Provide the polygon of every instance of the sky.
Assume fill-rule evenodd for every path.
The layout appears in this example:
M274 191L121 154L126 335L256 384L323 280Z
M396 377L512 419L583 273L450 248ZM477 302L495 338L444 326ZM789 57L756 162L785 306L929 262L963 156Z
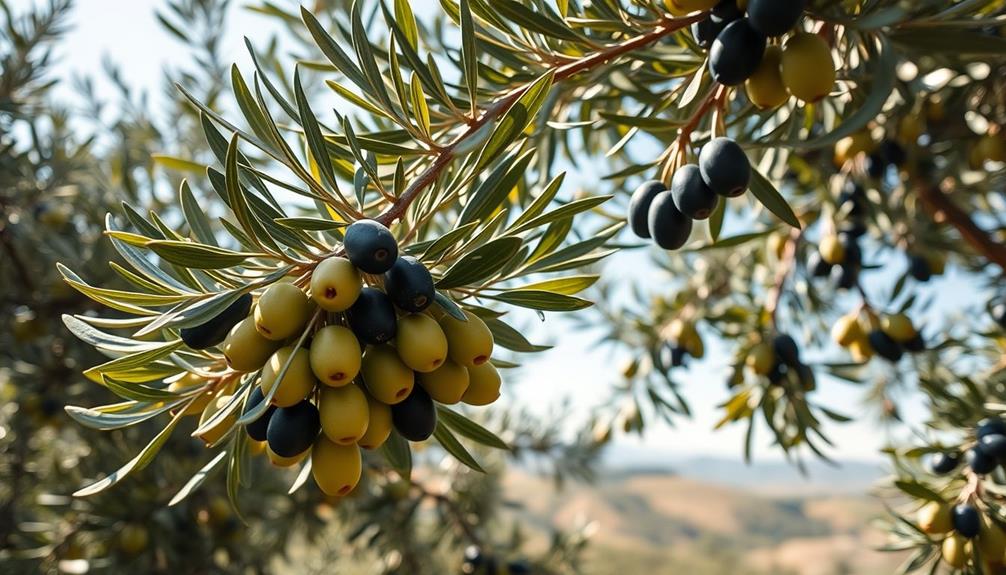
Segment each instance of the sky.
M162 65L176 64L181 45L157 24L153 12L162 0L77 0L71 31L59 51L58 77L65 79L73 75L99 74L103 58L114 60L128 83L148 91L155 102L163 97ZM575 330L551 313L545 323L531 330L557 347L526 361L517 383L509 382L505 391L511 401L543 414L564 399L569 399L581 415L607 395L610 384L620 381L619 371L626 358L590 347L596 335ZM695 456L709 456L740 459L744 430L738 426L715 432L711 430L720 413L715 407L728 397L725 387L727 356L719 342L710 342L706 360L694 363L682 379L683 389L695 412L693 419L677 421L674 427L658 424L648 430L645 438L619 437L615 445L654 453L654 457L674 461ZM868 417L852 424L829 425L827 430L837 446L829 453L837 460L882 461L876 450L888 443L884 432ZM243 2L234 2L224 47L225 57L237 63L247 73L252 67L241 39L243 34L263 43L276 27L269 19L242 9ZM842 382L821 378L815 399L840 412L863 415L862 391ZM643 252L615 256L607 265L605 272L623 275L631 281L652 282L652 268ZM780 459L779 451L767 446L767 431L762 433L755 457L766 460ZM600 173L581 173L567 180L565 194L574 190L578 182L598 182ZM959 289L965 285L952 269L949 278L936 281L933 289ZM71 101L74 95L69 82L63 82L56 95ZM918 403L910 403L905 415L916 420L923 415ZM13 0L15 12L32 0ZM99 83L99 94L111 92ZM599 188L600 193L616 192Z

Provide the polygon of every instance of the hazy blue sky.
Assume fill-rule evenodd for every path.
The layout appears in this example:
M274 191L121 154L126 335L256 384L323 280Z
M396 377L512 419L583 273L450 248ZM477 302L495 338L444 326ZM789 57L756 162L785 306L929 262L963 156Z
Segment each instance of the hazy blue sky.
M104 56L119 64L127 81L150 92L157 102L162 96L162 66L184 56L181 45L159 27L153 15L159 0L77 0L72 30L60 50L59 76L97 74ZM518 382L507 389L521 404L544 410L564 397L571 397L579 408L591 407L607 395L607 387L616 380L624 358L588 348L589 334L575 333L552 315L542 329L552 335L559 347L528 363ZM741 455L742 429L732 428L714 433L710 429L719 416L716 406L725 399L726 355L717 342L710 342L707 360L694 364L684 381L684 391L696 411L691 421L681 420L676 428L654 427L643 441L643 446L672 457L706 454L736 458ZM248 76L251 67L240 36L247 35L257 43L265 42L276 28L269 19L241 9L242 2L235 2L225 47L226 57L238 63ZM867 420L828 429L838 447L832 452L837 459L877 459L877 449L885 443L883 432ZM863 414L859 390L838 381L821 380L817 398L844 413ZM652 285L659 282L642 254L619 256L609 263L609 270ZM595 173L567 179L566 195L580 182L597 181ZM777 450L765 448L767 435L761 433L759 458L777 459ZM74 98L70 85L64 85L58 92L62 98ZM962 287L961 281L951 279L934 282L947 288L947 281ZM14 10L29 4L31 0L14 0ZM619 439L626 445L639 445L637 438ZM918 414L918 409L910 409L909 415Z

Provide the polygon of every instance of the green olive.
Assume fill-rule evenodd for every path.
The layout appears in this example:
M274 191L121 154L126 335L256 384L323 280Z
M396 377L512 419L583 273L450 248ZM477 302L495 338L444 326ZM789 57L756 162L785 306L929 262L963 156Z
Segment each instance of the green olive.
M319 488L326 494L330 496L344 496L348 494L355 488L359 481L362 473L362 459L359 447L353 444L347 445L340 445L331 441L323 435L316 440L312 452L312 474Z
M272 399L272 403L279 407L288 407L298 403L310 394L316 384L316 379L312 371L308 351L302 348L294 350L293 345L277 350L270 358L262 370L261 379L262 392L267 395L272 389L280 372L285 364L290 360L290 366L281 381Z
M468 368L469 378L469 386L461 398L464 403L475 406L484 406L494 402L500 397L501 378L493 363L487 362L475 367Z
M318 306L327 311L334 312L341 312L347 310L356 300L362 289L362 280L359 272L346 258L336 257L330 257L319 263L312 274L310 283L311 295Z
M371 450L381 447L390 435L392 427L392 415L391 408L387 405L369 396L367 400L369 412L368 425L366 432L358 441L359 446L366 449Z
M340 326L329 325L323 328L315 334L311 344L310 357L311 367L316 377L323 383L329 386L335 387L347 385L358 375L361 365L361 347L357 338L350 329Z
M355 383L337 388L327 388L322 391L319 407L322 431L332 441L341 445L355 444L367 431L369 420L369 411L367 396Z
M424 373L433 371L442 365L446 359L448 351L448 343L443 331L438 323L430 317L424 314L419 313L404 316L399 319L395 345L401 359L407 366L415 371Z
M280 282L272 285L262 294L254 311L255 325L259 333L264 337L271 340L282 340L299 333L311 315L311 304L305 293L298 287L290 283Z
M254 318L248 317L234 326L223 343L222 350L229 366L236 371L251 372L261 368L280 345L278 342L271 341L261 336L255 327Z
M493 352L493 336L486 324L477 316L465 310L467 321L463 322L448 314L444 315L439 322L448 342L448 355L454 362L466 367L475 367L487 363Z
M363 356L361 372L367 389L372 396L383 403L391 405L401 402L409 395L413 388L415 376L414 372L403 363L394 348L386 344L370 347Z
M469 374L468 369L452 361L448 360L435 370L428 373L423 373L418 376L419 382L435 401L447 405L459 403L469 386Z

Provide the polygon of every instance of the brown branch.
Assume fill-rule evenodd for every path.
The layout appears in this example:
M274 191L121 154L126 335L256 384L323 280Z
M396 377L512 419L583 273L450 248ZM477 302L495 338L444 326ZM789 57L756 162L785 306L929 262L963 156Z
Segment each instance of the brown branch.
M533 84L528 83L495 101L479 118L469 123L467 130L441 149L433 163L421 173L393 204L375 219L385 225L389 225L401 217L416 198L429 186L433 184L439 176L451 163L459 146L470 138L483 127L505 113ZM649 45L674 32L686 27L705 16L705 13L682 19L664 18L654 30L586 57L555 68L553 83L557 83L583 72L590 71L608 62Z
M1006 270L1006 246L994 240L986 231L981 228L971 219L970 215L957 205L936 185L922 182L915 186L917 195L936 223L948 223L958 230L963 239L985 258Z

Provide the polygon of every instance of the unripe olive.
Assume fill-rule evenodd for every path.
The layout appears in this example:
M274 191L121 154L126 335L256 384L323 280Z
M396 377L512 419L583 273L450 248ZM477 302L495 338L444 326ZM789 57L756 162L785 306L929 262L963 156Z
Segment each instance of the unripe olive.
M461 399L469 386L469 376L468 369L452 361L448 360L435 370L427 373L423 373L418 376L419 383L424 387L434 400L440 403L449 405L458 403Z
M463 322L448 314L444 315L439 322L448 344L448 354L451 360L460 365L467 367L473 367L487 363L491 356L493 351L494 342L492 333L482 319L467 310L462 310L468 321Z
M837 168L843 166L846 162L854 159L858 154L871 152L875 146L871 135L869 131L863 130L840 140L835 144L834 157L834 162Z
M666 186L660 181L653 180L642 183L632 194L629 205L628 218L629 227L636 236L643 239L649 239L651 236L648 225L648 213L653 200L658 194L667 190Z
M260 369L280 345L280 343L265 339L256 329L253 317L248 317L234 326L223 343L222 350L229 367L237 371L248 372Z
M252 301L252 294L244 294L213 318L197 326L183 328L179 331L181 338L190 349L200 350L215 346L223 342L230 330L239 322L248 316L251 309Z
M773 45L767 47L762 60L752 76L748 78L745 84L746 92L750 101L760 109L769 109L777 107L783 104L788 100L790 95L782 79L781 72L781 63L782 51L779 46Z
M784 47L781 60L781 73L783 82L791 94L806 102L815 102L828 95L834 86L836 75L836 69L828 42L820 36L812 33L800 32L789 38Z
M284 366L289 361L290 365L282 380L278 382L278 386L272 398L272 403L279 407L288 407L296 404L308 396L314 388L317 382L311 369L310 358L308 351L302 348L295 349L292 345L277 350L270 358L262 370L260 386L267 395L277 383L277 377Z
M337 388L327 388L322 391L319 407L322 431L331 441L343 445L356 443L366 432L369 421L369 409L365 393L355 383Z
M362 459L359 447L354 444L343 445L337 444L322 436L315 443L312 450L312 474L318 487L328 496L339 497L349 494L359 483L362 473Z
M832 338L838 344L843 347L847 347L857 340L861 339L865 336L858 319L858 314L853 313L840 317L836 322L831 331Z
M263 337L272 340L282 340L299 333L310 317L311 311L311 305L307 296L301 289L291 283L279 282L268 287L259 299L254 314L256 328Z
M334 312L341 312L347 310L356 300L362 289L362 280L359 272L347 259L339 257L330 257L319 263L312 274L310 283L311 295L318 306L327 311Z
M691 357L698 359L703 358L705 353L704 341L699 333L696 330L692 335L685 340L678 343L680 344Z
M396 240L386 226L374 220L359 220L350 225L345 231L344 240L344 246L347 256L354 266L366 273L373 274L382 274L388 271L395 262L398 256L398 246Z
M966 566L972 554L970 541L955 532L944 539L941 546L942 556L945 562L952 567L956 569L960 569Z
M1006 533L993 521L983 514L981 531L978 537L978 543L979 549L984 559L1001 562L1003 557L1006 552Z
M320 429L320 420L317 408L310 401L304 400L292 406L280 408L271 417L267 430L267 439L270 450L281 457L291 458L307 451L318 436Z
M750 182L751 174L750 162L743 150L734 140L724 137L719 137L712 140L702 147L698 163L702 177L711 190L724 197L736 197L742 195L747 189Z
M352 381L360 372L362 351L358 340L352 331L342 326L329 325L315 333L311 343L310 354L310 365L315 376L323 383L329 386L336 387L346 385Z
M247 433L251 439L257 442L265 441L268 424L272 416L276 409L276 405L270 405L260 416L259 418L247 424L245 428ZM264 400L264 394L261 387L257 386L252 392L246 402L244 413L249 412Z
M192 373L187 373L169 384L168 391L176 393L182 393L191 392L193 388L206 385L206 380ZM200 393L184 410L184 416L190 416L200 414L212 399L214 394L208 390Z
M903 313L884 315L881 321L881 330L896 342L903 344L908 342L916 337L917 332L910 318Z
M819 251L824 261L830 264L835 265L841 264L845 261L846 253L845 246L838 235L830 234L822 237L819 247Z
M950 532L953 528L951 513L951 506L943 502L931 501L925 505L918 511L917 520L919 526L921 530L928 534L942 534Z
M747 18L739 18L729 24L720 32L709 51L708 66L714 80L726 86L734 86L742 83L756 71L762 59L766 46L766 37L754 29Z
M303 460L309 452L308 449L296 455L289 457L284 457L277 454L269 447L267 442L266 447L266 452L271 464L278 467L285 468L294 466Z
M461 401L469 405L478 406L488 405L496 401L500 396L501 382L500 374L492 363L488 362L479 366L468 368L469 378L469 385L462 397Z
M366 433L359 439L358 444L361 447L370 450L376 449L382 446L390 435L392 424L391 408L387 405L373 398L368 396L367 400L369 413L368 419L369 421Z
M865 335L861 339L857 339L850 344L848 348L853 360L858 363L864 363L870 360L874 354L872 347Z
M423 263L411 256L401 256L385 275L385 290L395 306L402 310L415 313L423 311L433 303L435 295L435 288L431 273Z
M693 164L688 164L678 169L673 176L670 189L675 206L686 216L693 219L702 220L707 219L716 207L719 201L719 197L703 180L699 167Z
M746 360L747 365L758 375L767 375L772 369L776 362L775 352L771 344L763 342L756 345L749 353Z
M409 368L422 373L430 372L441 366L447 358L448 348L448 342L443 330L435 320L424 314L410 314L399 319L395 345L401 359Z
M212 427L208 429L198 436L201 439L208 445L214 444L227 434L234 425L238 417L237 410L234 410ZM212 400L206 407L200 417L198 428L201 427L208 422L217 414L229 403L233 396L231 395L219 395Z
M766 36L780 36L793 28L800 19L806 4L806 0L749 0L747 10L748 17L753 28Z
M345 314L350 327L361 343L370 344L379 344L388 342L395 337L397 329L397 317L392 302L384 292L374 288L367 287L363 289L357 300Z
M147 547L149 543L149 531L142 525L130 523L124 526L118 536L118 547L125 553L129 555L137 555L143 552Z
M383 403L393 405L405 399L413 389L415 377L415 373L402 362L396 350L388 345L379 345L369 348L363 357L361 371L362 376L367 389L372 396Z
M426 440L432 435L436 427L437 415L435 406L431 397L421 386L415 386L410 394L403 401L391 406L393 426L402 436L410 441L417 442Z
M659 193L652 201L648 216L648 227L655 243L660 247L667 250L676 250L682 247L687 241L691 233L693 225L693 220L685 215L676 207L670 191Z

